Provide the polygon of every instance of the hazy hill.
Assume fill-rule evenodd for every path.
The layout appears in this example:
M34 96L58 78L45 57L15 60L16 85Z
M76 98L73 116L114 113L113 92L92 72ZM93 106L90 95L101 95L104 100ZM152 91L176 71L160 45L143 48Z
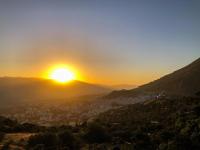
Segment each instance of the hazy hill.
M119 85L115 85L109 86L113 89L118 90L125 89L129 90L137 87L136 85L126 84L117 84Z
M186 95L186 96L190 95L194 95L198 92L200 91L200 58L197 60L185 67L172 73L165 76L159 79L149 83L141 86L135 89L129 90L127 90L115 91L106 96L108 97L111 98L120 97L118 96L125 97L134 96L139 93L142 92L146 91L151 92L165 92L169 94L182 95Z
M97 85L96 85L83 82L79 81L73 81L69 83L65 84L58 84L51 80L47 80L35 78L10 78L6 77L4 78L0 78L0 96L1 104L10 104L24 102L34 102L51 101L55 101L61 99L65 99L73 97L77 97L87 95L105 94L110 90Z

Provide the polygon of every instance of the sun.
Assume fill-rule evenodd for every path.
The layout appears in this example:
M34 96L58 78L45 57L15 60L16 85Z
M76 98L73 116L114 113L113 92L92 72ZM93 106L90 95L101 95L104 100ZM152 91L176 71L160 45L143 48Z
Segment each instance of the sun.
M50 77L51 79L60 83L66 83L70 81L74 80L74 73L68 69L66 68L56 68L58 69L54 69L50 75Z

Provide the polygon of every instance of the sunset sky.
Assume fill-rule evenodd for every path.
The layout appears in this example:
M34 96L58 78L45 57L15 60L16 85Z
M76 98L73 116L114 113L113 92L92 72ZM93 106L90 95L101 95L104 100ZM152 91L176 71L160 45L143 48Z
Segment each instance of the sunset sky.
M0 76L40 77L50 68L58 64L65 64L74 70L78 75L78 80L82 80L88 82L102 84L132 84L139 85L156 79L175 70L180 68L196 59L200 56L200 0L99 0L21 0L17 1L13 0L2 0L0 3Z

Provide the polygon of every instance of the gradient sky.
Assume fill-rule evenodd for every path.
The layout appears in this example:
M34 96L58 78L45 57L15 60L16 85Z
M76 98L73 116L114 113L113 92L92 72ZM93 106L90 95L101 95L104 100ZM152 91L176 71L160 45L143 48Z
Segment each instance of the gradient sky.
M81 74L81 79L85 81L104 84L134 84L139 85L156 79L175 70L180 68L196 59L200 56L200 0L31 0L1 0L0 6L0 76L41 77L43 72L53 65L63 63L71 66Z

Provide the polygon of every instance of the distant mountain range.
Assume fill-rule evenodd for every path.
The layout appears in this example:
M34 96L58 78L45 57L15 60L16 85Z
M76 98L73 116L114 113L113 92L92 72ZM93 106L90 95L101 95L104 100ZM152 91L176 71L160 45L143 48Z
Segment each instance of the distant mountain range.
M119 84L110 86L108 86L115 90L119 90L124 89L129 90L137 87L137 85L127 84Z
M53 101L66 100L69 98L82 96L91 95L99 95L109 93L111 90L107 88L98 85L92 84L87 83L79 81L73 81L62 85L55 82L51 80L48 80L36 78L20 78L2 77L4 78L0 78L0 101L1 105L4 104L16 104L28 102L29 103L48 101L48 102Z
M1 105L4 104L17 104L26 102L31 103L38 102L66 100L73 97L77 97L91 95L98 95L105 94L105 98L133 97L141 94L145 92L151 92L156 93L165 92L168 94L187 96L195 95L200 95L200 58L195 61L187 66L183 68L165 76L159 79L134 89L128 90L117 90L112 92L108 94L112 89L107 87L83 82L79 81L73 81L62 85L58 84L51 80L47 80L38 78L18 78L4 77L0 78L0 101Z
M153 93L165 92L168 94L178 95L187 96L191 96L200 93L200 58L197 60L185 67L172 73L165 76L159 79L149 83L141 86L135 89L130 90L126 90L114 91L109 94L106 96L107 98L126 97L133 97L142 92L155 92Z

